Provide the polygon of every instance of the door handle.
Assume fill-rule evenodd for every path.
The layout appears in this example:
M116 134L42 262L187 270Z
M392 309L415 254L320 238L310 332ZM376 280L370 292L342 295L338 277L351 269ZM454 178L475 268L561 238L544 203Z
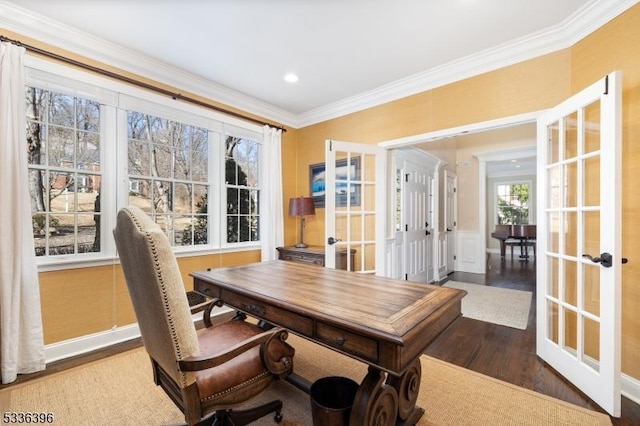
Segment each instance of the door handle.
M605 253L601 253L600 257L595 257L595 258L588 254L583 254L583 257L587 258L593 262L594 263L599 263L604 267L611 267L612 265L612 255L607 252L603 252Z
M594 263L600 263L604 267L611 267L613 264L613 258L611 254L607 252L603 252L605 253L601 253L600 257L595 257L595 258L590 255L586 254L583 254L583 257L587 258L593 262ZM622 258L621 260L622 264L624 264L628 263L628 259L626 258Z
M447 233L448 232L451 232L453 230L449 228L446 228Z
M333 237L328 237L327 242L329 245L333 245L340 241L343 241L340 239L336 239Z

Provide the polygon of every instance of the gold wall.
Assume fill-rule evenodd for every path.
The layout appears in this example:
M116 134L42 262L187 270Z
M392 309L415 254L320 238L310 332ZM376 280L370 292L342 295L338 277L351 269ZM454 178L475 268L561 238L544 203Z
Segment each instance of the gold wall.
M387 140L550 108L614 70L623 70L623 255L631 260L623 268L622 346L623 373L640 379L640 287L634 283L640 271L634 259L640 259L640 199L631 186L640 179L640 144L634 142L640 140L640 62L637 48L640 44L640 5L636 5L575 45L563 50L352 114L300 129L297 163L297 186L294 193L285 191L285 197L308 194L308 164L324 161L324 140L330 139L371 144ZM478 222L474 214L477 210L477 162L470 152L461 150L457 160L470 162L470 167L458 170L458 212L468 212L459 219L459 229L478 230ZM308 221L304 239L311 244L323 244L324 232L324 210L320 209L312 220Z
M629 259L629 263L623 266L622 307L622 371L636 379L640 378L640 287L636 284L640 271L639 261L640 253L640 198L637 194L636 186L640 178L640 111L640 62L638 54L640 43L640 5L636 5L600 29L573 46L571 50L572 73L571 71L572 91L577 91L612 71L621 69L623 74L622 175L623 182L622 187L622 255Z
M324 140L329 139L373 144L382 141L549 108L613 70L622 70L624 86L623 117L623 254L631 260L623 269L623 371L631 377L640 378L640 286L634 285L640 249L638 215L634 213L640 210L640 198L635 195L632 182L640 180L640 144L634 144L640 137L640 63L637 52L640 39L640 5L636 5L623 14L572 47L471 78L301 129L289 129L283 136L283 179L286 244L293 244L297 239L298 228L295 220L287 215L289 198L309 194L308 165L324 161ZM133 322L133 317L119 265L40 273L40 282L45 338L47 344L106 330ZM192 284L187 272L214 266L245 263L260 259L258 251L178 259L188 290ZM308 218L304 241L322 246L324 237L324 209L318 209L316 216ZM465 199L462 190L459 196L459 211L476 211L477 200L470 196ZM3 31L6 36L53 51L58 49ZM460 185L470 187L477 179L477 174L466 176L459 170ZM477 222L472 215L460 223L462 229L477 229ZM59 52L75 59L102 66L67 52ZM215 100L204 100L215 104Z
M121 268L119 264L45 272L39 274L44 335L45 345L109 330L136 322ZM241 252L180 258L178 260L186 290L193 290L193 283L188 272L213 268L236 265L260 261L260 250L252 250Z

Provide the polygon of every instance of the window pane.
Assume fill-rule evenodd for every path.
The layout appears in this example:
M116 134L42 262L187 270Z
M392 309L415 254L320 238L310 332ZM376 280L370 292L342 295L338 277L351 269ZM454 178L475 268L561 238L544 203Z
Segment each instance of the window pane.
M100 104L90 100L40 89L28 87L26 91L26 130L29 153L29 182L36 256L50 256L101 252L100 231L100 207L99 196L101 188L100 115Z
M529 195L530 187L528 183L519 183L517 184L500 184L496 185L497 201L496 213L497 212L496 224L529 224Z
M128 144L129 203L141 207L151 215L162 228L173 245L180 246L200 245L209 243L207 196L210 187L208 183L208 130L159 117L128 110Z
M227 243L254 241L258 241L259 235L259 191L258 187L259 167L259 145L256 141L228 136L226 140L225 176L226 180L227 208Z

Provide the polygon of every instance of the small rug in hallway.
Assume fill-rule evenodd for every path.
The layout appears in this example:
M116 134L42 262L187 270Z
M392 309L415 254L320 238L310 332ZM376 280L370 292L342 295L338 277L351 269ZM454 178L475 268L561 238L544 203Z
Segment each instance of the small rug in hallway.
M518 329L525 330L527 326L532 296L532 292L509 289L493 287L477 284L473 284L454 281L448 281L443 286L465 290L469 293L462 300L462 313L464 317L506 326Z

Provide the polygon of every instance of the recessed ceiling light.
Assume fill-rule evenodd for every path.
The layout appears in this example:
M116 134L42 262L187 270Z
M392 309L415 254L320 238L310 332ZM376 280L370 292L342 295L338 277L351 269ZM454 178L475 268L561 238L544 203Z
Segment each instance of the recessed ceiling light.
M299 79L299 78L296 74L292 73L289 73L284 76L284 80L290 83L296 83Z

